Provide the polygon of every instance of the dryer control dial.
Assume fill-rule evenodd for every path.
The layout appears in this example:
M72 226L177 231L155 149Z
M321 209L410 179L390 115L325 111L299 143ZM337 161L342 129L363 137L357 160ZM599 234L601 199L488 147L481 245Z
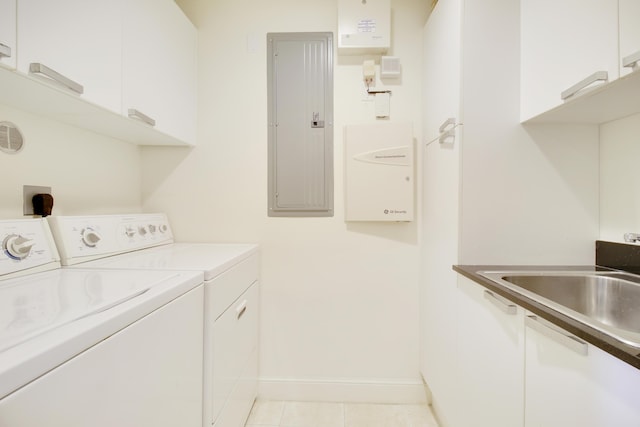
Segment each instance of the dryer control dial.
M102 238L98 232L91 228L85 228L82 232L82 241L86 246L91 247L95 247Z
M3 242L3 249L7 252L9 256L15 259L21 260L25 258L29 255L31 250L35 243L35 241L16 234L13 234L6 237Z
M136 229L133 227L130 226L125 229L125 233L127 237L132 238L136 233Z

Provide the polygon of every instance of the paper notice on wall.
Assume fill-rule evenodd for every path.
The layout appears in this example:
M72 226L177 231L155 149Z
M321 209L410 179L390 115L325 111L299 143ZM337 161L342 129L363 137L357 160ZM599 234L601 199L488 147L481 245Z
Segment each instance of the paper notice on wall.
M357 26L357 31L360 33L365 33L376 32L376 20L374 19L363 19L358 21Z

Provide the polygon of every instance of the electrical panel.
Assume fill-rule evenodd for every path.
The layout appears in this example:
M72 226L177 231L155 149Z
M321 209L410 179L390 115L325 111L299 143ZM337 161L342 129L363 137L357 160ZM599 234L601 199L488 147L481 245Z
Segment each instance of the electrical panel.
M412 125L408 123L377 123L373 124L351 125L345 127L345 221L412 221L414 217L414 143Z
M267 55L268 61L267 75L268 121L269 125L268 144L268 215L275 217L324 217L333 216L333 43L333 33L267 33Z
M391 11L390 0L338 0L338 46L340 54L384 53L390 48Z

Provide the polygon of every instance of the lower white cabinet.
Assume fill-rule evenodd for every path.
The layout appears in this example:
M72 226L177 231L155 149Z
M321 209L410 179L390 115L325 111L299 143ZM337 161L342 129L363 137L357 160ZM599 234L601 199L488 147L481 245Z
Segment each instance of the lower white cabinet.
M497 427L523 427L524 393L524 310L463 276L458 277L458 311L459 315L458 330L458 370L459 380L457 425L461 427L488 426Z
M592 345L588 344L532 314L527 313L526 328L525 427L565 427L569 426L592 427L614 426L619 427L636 427L640 425L640 371Z
M460 275L458 280L457 367L457 391L455 427L482 426L503 427L636 427L640 426L640 370L512 303L497 296L482 286Z

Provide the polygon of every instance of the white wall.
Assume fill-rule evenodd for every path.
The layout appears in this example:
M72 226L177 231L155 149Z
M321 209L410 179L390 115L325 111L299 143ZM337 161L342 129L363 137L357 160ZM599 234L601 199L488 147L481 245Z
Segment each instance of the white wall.
M362 102L362 57L337 57L335 71L335 218L267 218L267 135L266 32L337 31L337 2L324 0L276 0L265 2L246 0L183 0L178 2L199 29L199 141L196 149L143 148L143 200L145 211L167 211L179 240L220 241L254 241L262 244L261 369L263 395L296 399L401 400L421 400L418 361L418 297L419 253L416 224L345 224L343 216L343 125L375 121L372 102ZM421 33L428 7L423 0L393 0L393 54L400 57L403 69L402 81L392 86L391 121L414 122L415 137L420 141Z
M0 105L0 121L12 121L22 131L25 142L24 149L16 154L0 153L0 167L3 177L0 187L0 219L23 218L23 185L51 186L54 199L53 214L60 215L127 212L141 211L140 154L137 146L92 133L35 115Z
M640 168L637 163L640 158L640 145L638 138L640 131L640 113L629 117L601 125L600 132L600 239L616 242L623 242L623 234L629 232L640 233Z

